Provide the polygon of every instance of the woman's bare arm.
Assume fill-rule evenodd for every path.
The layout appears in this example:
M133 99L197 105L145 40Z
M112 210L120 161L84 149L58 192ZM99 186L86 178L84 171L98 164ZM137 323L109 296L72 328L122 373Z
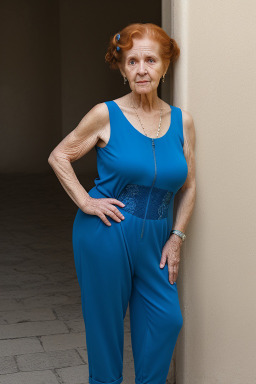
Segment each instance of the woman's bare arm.
M51 153L48 159L48 162L53 169L62 186L70 197L81 210L86 206L87 202L90 197L89 195L80 183L75 173L71 163L85 155L95 146L99 139L101 134L109 121L109 116L108 109L105 103L99 103L92 108L82 119L76 128L63 139Z
M180 231L185 232L186 228L191 217L195 201L196 193L195 168L195 155L194 151L195 147L195 129L193 119L189 112L182 110L184 144L183 148L188 167L188 174L185 182L175 196L174 207L174 211L176 211L176 215L174 215L174 220L172 228ZM168 268L169 281L172 285L177 279L179 269L180 255L182 240L177 234L171 234L165 245L164 245L160 262L160 268L164 267L167 260Z
M187 178L184 184L181 188L177 193L175 197L175 207L176 213L173 225L173 229L179 230L185 232L189 221L192 214L195 202L196 195L195 164L195 128L192 116L188 111L182 110L183 127L184 139L184 155L186 159L188 167L188 173ZM169 237L175 239L181 243L183 242L177 235L173 234Z

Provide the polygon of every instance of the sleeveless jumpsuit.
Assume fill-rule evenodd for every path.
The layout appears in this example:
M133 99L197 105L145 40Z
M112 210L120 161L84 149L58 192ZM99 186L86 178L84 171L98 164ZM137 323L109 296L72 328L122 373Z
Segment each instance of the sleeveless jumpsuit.
M86 214L79 208L74 220L72 237L75 267L81 291L82 308L85 325L90 384L114 383L118 384L123 381L124 320L129 302L132 351L134 359L135 377L136 384L164 384L167 378L174 348L183 323L176 282L172 285L169 281L167 261L164 267L160 268L162 249L169 237L173 221L173 208L174 196L184 183L187 177L188 167L183 151L183 126L181 109L171 105L171 122L168 131L160 138L151 138L138 131L127 119L115 101L106 101L109 113L111 131L109 141L103 149L96 145L98 177L94 179L95 186L87 193L94 198L115 198L125 203L124 207L116 206L126 219L117 222L108 216L111 226L107 226L97 215Z

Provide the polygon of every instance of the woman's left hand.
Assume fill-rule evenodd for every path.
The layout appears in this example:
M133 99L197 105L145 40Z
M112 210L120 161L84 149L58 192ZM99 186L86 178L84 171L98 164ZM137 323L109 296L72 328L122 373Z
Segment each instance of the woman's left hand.
M182 239L177 236L178 235L172 234L165 244L162 251L162 255L160 263L160 267L162 268L166 265L166 259L168 264L169 280L172 285L177 279L179 267L180 257L180 251L182 243Z

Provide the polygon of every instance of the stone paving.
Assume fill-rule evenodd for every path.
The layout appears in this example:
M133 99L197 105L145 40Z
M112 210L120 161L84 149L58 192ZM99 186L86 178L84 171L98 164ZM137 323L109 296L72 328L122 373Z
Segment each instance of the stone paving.
M74 265L72 245L72 227L77 207L64 190L54 174L43 175L1 175L1 196L0 205L1 215L0 232L1 236L0 249L0 384L88 384L88 366L84 323L82 315L80 291ZM124 323L124 357L123 370L124 384L134 384L134 365L131 345L128 307ZM85 177L79 176L80 181L88 191L92 186L92 178L89 182ZM173 358L168 379L168 384L174 384L174 365Z

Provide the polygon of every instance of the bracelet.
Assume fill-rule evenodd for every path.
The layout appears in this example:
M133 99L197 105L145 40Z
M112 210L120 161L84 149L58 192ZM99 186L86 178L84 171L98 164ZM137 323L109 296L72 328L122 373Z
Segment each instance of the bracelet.
M171 230L171 235L173 233L179 236L182 240L183 241L185 241L186 236L185 233L181 232L183 231L175 230Z

